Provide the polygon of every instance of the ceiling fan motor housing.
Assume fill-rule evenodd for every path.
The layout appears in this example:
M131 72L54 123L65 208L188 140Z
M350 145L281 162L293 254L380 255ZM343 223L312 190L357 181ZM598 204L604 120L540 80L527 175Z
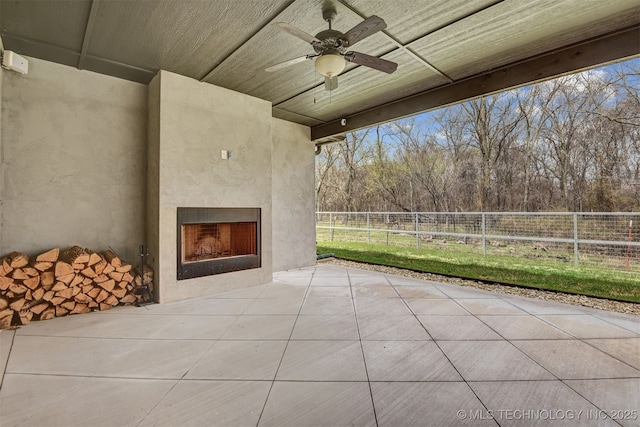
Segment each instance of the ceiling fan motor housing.
M313 44L314 51L320 55L324 54L329 53L330 49L335 54L344 54L346 50L346 46L344 46L344 40L340 38L344 35L342 32L335 30L330 29L319 32L315 37L322 42Z

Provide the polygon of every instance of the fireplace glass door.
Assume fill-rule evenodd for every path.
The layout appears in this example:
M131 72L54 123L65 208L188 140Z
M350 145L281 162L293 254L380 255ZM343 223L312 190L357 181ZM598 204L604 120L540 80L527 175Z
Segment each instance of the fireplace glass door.
M193 278L254 268L259 268L261 264L260 233L261 228L260 224L261 210L257 208L178 208L177 240L178 248L178 267L177 276L178 280Z

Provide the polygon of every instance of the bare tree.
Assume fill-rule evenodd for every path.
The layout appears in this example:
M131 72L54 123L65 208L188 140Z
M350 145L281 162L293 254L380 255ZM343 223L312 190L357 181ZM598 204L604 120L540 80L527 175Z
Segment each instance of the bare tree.
M529 87L516 91L517 104L522 120L520 123L520 136L518 144L518 148L521 152L522 180L522 196L521 209L524 211L531 211L531 194L534 176L536 169L536 160L535 155L537 146L540 142L541 134L547 123L549 110L550 97L543 95L540 85L533 85Z
M464 124L470 144L480 152L480 165L481 175L479 183L479 210L493 210L495 205L495 198L492 198L492 189L495 182L494 175L495 169L499 163L505 161L504 155L508 150L514 138L514 133L519 121L519 115L514 113L514 107L515 101L513 96L509 92L500 94L483 97L461 104L461 110L467 119Z
M449 195L455 176L454 162L446 144L441 144L428 123L424 121L419 122L412 119L396 123L395 127L397 131L395 137L399 140L398 159L401 163L406 175L406 180L411 186L411 202L412 210L422 210L445 211L449 209ZM424 192L426 197L419 196Z
M581 210L582 205L580 200L573 196L579 195L584 187L579 181L582 177L586 176L585 152L584 148L579 142L580 127L584 119L579 112L584 111L586 100L576 86L576 76L568 76L542 83L542 88L550 99L548 106L548 125L542 133L545 142L549 148L547 152L548 156L544 160L545 168L557 181L563 210Z
M328 192L329 180L338 156L338 150L336 144L329 144L322 147L320 153L316 156L315 169L315 182L316 204L316 211L326 210L326 202L325 198Z
M633 142L637 137L640 126L640 102L638 102L638 85L629 85L629 77L639 76L636 70L619 67L612 73L599 72L583 73L584 85L584 93L589 102L584 113L589 117L584 126L584 138L588 143L589 154L593 162L594 180L589 195L589 204L591 209L604 211L625 210L630 208L628 199L633 191L628 185L633 179L630 169L631 164L638 159L638 152Z
M345 210L349 212L363 209L361 198L357 197L356 193L358 186L363 187L361 177L361 168L370 157L370 151L367 139L371 129L357 132L349 132L344 141L338 144L338 150L340 162L345 170L345 175L340 189L343 198Z
M398 122L394 122L387 126L377 126L375 129L375 140L373 144L371 163L367 169L368 173L368 180L370 191L377 193L384 203L385 211L390 207L394 210L398 210L409 212L413 210L412 194L407 197L406 191L413 192L413 188L411 184L407 185L406 176L406 171L402 166L390 152L397 151L398 147L394 141L396 139L395 131L397 130Z

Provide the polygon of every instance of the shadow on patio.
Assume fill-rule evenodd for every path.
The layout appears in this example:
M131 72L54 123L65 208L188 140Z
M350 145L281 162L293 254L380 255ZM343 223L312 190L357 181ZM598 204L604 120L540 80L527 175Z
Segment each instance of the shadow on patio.
M208 297L145 307L127 307L35 323L15 331L0 332L2 362L6 364L0 397L1 425L217 425L224 426L389 425L497 425L547 423L574 425L638 425L640 414L640 323L638 317L500 294L331 265L276 273L270 284Z

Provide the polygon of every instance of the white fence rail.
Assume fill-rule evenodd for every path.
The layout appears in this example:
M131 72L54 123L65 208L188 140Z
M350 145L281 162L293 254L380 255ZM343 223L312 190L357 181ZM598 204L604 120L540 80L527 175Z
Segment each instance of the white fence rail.
M317 241L353 241L392 245L414 246L418 248L437 248L449 250L529 258L549 259L583 265L593 265L640 273L640 213L587 213L583 212L565 213L477 212L417 212L413 213L383 212L316 212Z

